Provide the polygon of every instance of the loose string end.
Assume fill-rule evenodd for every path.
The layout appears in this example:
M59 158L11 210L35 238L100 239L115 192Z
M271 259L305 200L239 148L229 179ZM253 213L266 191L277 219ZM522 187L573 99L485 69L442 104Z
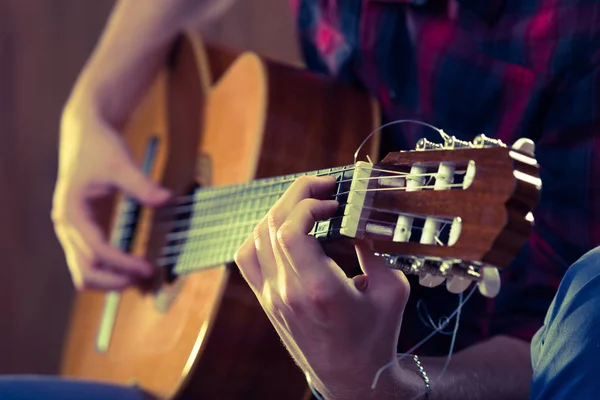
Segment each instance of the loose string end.
M449 136L443 130L425 122L417 120L409 119L402 119L389 122L373 130L363 141L355 152L354 155L354 164L357 164L359 154L362 149L367 142L378 132L387 127L392 125L404 123L412 123L424 126L432 129L438 132L445 141Z

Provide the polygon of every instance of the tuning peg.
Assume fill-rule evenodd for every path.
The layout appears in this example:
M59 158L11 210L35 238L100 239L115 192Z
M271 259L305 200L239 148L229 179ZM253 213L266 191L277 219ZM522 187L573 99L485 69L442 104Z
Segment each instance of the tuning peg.
M458 294L464 292L468 288L472 281L469 279L461 276L455 275L451 279L446 281L446 286L448 291L452 293Z
M490 138L484 135L485 134L480 134L474 138L473 143L476 148L495 147L506 147L506 146L501 140L497 139Z
M420 138L416 144L416 149L417 151L430 150L439 150L443 149L444 146L442 144L433 142L430 141L425 138Z
M481 270L481 279L478 285L478 289L482 295L489 298L493 298L497 296L500 290L501 285L501 281L498 269L494 267L483 267Z
M518 150L531 156L535 156L535 144L531 139L525 138L520 138L513 144L512 148L516 150Z
M444 282L445 278L446 277L440 276L435 276L428 273L425 275L420 277L419 280L420 285L426 287L432 288L438 286Z
M454 136L447 136L445 139L444 148L447 149L455 149L466 148L470 148L474 147L473 143L466 141L465 141L458 139Z

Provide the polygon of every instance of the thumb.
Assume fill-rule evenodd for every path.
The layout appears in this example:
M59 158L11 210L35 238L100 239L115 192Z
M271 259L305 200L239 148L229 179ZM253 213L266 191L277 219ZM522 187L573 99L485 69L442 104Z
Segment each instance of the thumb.
M142 203L149 206L157 206L166 202L170 196L170 192L156 183L151 179L142 173L138 168L131 160L127 160L119 172L114 178L116 185L122 190Z
M392 271L386 266L386 262L384 258L376 255L374 253L372 242L367 239L356 239L355 244L355 248L362 271L368 276L374 279L389 279L389 276Z
M387 267L385 258L380 256L375 256L372 244L369 240L357 239L355 242L355 247L361 269L364 273L369 285L381 286L392 286L396 291L399 285L407 294L410 286L407 279L403 272L398 270L393 270ZM359 278L358 282L363 288L367 285L362 281L366 278Z

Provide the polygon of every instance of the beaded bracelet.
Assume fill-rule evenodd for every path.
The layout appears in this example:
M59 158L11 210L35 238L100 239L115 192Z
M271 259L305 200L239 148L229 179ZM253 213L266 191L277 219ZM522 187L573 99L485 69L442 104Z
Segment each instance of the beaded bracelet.
M413 358L417 366L418 372L419 376L420 375L424 382L426 390L424 399L427 400L429 399L429 395L431 392L431 388L429 379L417 355L414 355Z
M418 370L418 374L420 375L424 382L426 390L425 392L424 399L427 400L429 399L429 394L431 393L431 389L430 382L428 376L423 367L417 355L413 355L413 360L414 360ZM316 390L313 386L311 380L309 373L308 372L305 374L306 380L313 395L317 400L324 400L320 394Z

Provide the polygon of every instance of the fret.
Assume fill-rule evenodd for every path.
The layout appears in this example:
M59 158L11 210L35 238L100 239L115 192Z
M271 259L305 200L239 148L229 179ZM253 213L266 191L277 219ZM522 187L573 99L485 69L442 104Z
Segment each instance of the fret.
M176 274L184 274L198 269L207 268L233 261L233 255L259 221L266 215L269 210L296 179L304 175L334 175L338 181L351 180L354 166L350 166L332 168L257 180L249 183L224 187L204 188L196 190L188 227L181 232L170 234L169 238L176 241L184 240L183 245L171 245L166 248L166 257L177 259L174 270ZM341 223L341 217L316 226L318 233L328 238L332 229ZM336 198L342 205L348 195L342 194L348 190L350 182L341 182L336 191Z

